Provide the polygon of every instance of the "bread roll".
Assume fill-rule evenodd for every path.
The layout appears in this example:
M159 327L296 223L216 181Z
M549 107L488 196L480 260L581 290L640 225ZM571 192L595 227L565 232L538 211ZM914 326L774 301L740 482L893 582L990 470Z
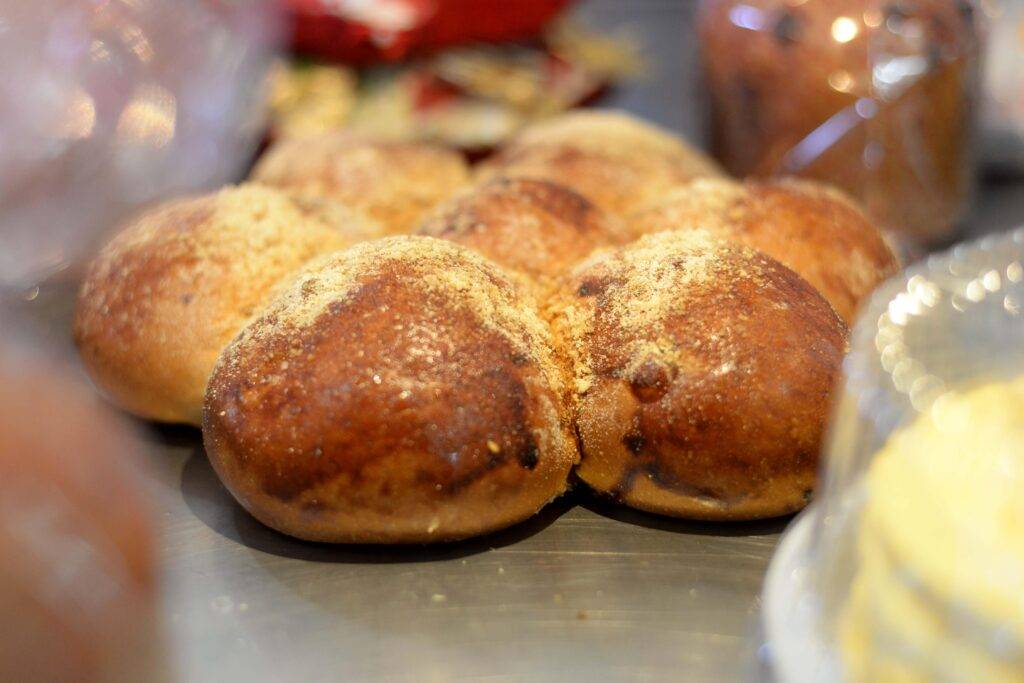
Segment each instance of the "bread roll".
M814 486L819 451L833 389L847 342L847 328L826 301L800 277L769 257L748 248L719 241L702 231L656 233L618 250L597 253L574 270L551 310L557 338L569 350L575 369L576 417L583 458L576 472L589 486L642 510L683 517L716 520L761 518L785 514L802 508Z
M91 392L60 369L5 343L0 344L0 482L0 626L0 681L161 681L163 667L155 666L160 647L156 631L156 522L147 482L141 471L139 444L120 422L98 404Z
M462 156L454 151L422 143L372 142L344 133L335 133L326 136L285 139L272 146L255 167L251 178L261 183L292 190L306 197L330 197L358 210L382 225L388 234L410 233L429 210L468 182L468 167Z
M79 295L74 333L84 364L94 381L125 409L143 417L167 422L200 423L205 385L218 354L268 299L276 283L315 256L341 248L373 231L358 217L343 225L337 221L346 211L322 206L301 208L277 190L251 184L222 190L212 195L170 201L140 215L106 246L88 270Z
M308 194L297 191L249 184L282 193L293 202L301 213L324 224L342 234L347 246L358 242L379 238L387 234L384 226L354 207L339 200L328 197Z
M651 200L667 189L699 177L718 176L722 173L711 160L675 136L652 125L618 112L586 111L568 114L528 128L494 157L482 164L478 177L484 180L498 175L510 177L531 177L561 183L580 193L602 209L614 215L623 215Z
M524 274L538 282L547 282L562 274L597 248L623 244L632 238L621 221L607 216L582 196L569 189L547 181L527 179L504 179L500 178L463 193L438 207L421 226L417 233L449 240L473 248L499 264Z
M631 231L638 236L659 231L705 229L726 240L739 242L758 249L792 269L817 288L848 324L852 323L860 303L880 283L898 271L899 263L878 231L857 205L841 192L819 183L789 179L746 182L742 184L723 179L702 179L672 191L659 200L631 215L627 221Z
M315 541L377 543L424 543L457 539L496 530L528 517L567 487L567 476L578 455L568 410L565 369L556 362L549 331L527 296L496 266L465 247L428 237L395 237L357 245L311 264L300 277L230 344L221 356L209 384L204 415L204 439L211 462L228 489L258 520L286 534Z
M715 165L709 159L691 148L678 135L624 111L610 110L580 109L543 120L524 129L511 144L518 146L527 146L537 144L570 144L595 150L614 149L621 151L630 149L650 154L658 154L689 162L698 170L706 170Z

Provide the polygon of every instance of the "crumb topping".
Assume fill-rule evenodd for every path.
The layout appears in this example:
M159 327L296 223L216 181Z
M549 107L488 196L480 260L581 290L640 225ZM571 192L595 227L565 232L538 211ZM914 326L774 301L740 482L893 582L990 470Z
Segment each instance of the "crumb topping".
M310 217L284 194L270 188L248 184L223 189L215 194L176 200L159 206L144 214L108 244L95 263L93 272L83 285L83 298L102 290L106 301L133 301L149 306L156 302L145 303L155 291L181 287L183 296L190 291L196 296L206 294L205 288L218 288L233 282L231 298L247 313L255 301L243 293L250 292L258 299L272 283L320 253L347 246L352 239L334 226Z
M720 175L718 168L709 158L690 146L681 138L664 129L619 111L578 111L531 126L512 142L511 147L568 144L581 149L604 154L634 156L639 152L660 155L682 161L701 171L700 175Z
M309 263L258 319L246 328L224 356L244 354L262 339L277 337L305 329L336 307L338 311L362 288L375 279L401 270L403 281L421 290L427 302L432 297L440 297L450 305L467 310L482 327L506 339L515 352L537 363L552 387L560 388L564 383L552 349L551 332L540 316L531 292L502 269L468 248L432 237L398 236L358 244L345 250L324 256ZM436 336L441 326L406 331L408 336L423 343L414 343L410 353L415 356L418 346L425 353L437 347Z
M253 172L253 179L278 187L285 187L307 197L327 196L339 200L379 221L390 234L411 231L424 212L465 185L469 175L468 168L460 153L421 143L374 142L347 135L334 134L316 138L288 139L271 148Z
M703 344L720 346L723 366L729 364L728 331L688 330L688 345L679 344L669 325L705 294L709 287L722 288L739 278L758 283L762 275L761 264L752 250L727 244L703 229L684 232L664 232L646 236L624 249L599 252L576 268L569 280L572 291L565 291L550 311L557 337L572 357L577 393L584 393L604 368L616 376L633 381L647 371L688 366L693 349Z
M475 249L503 266L520 272L544 285L552 278L562 274L597 248L630 242L630 235L620 221L606 215L578 193L552 182L528 178L499 178L459 194L437 208L421 225L419 233L453 241Z

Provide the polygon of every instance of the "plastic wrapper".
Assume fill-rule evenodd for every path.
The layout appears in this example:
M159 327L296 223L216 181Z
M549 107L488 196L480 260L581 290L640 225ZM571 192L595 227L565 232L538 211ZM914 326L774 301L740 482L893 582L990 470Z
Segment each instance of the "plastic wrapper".
M974 164L974 125L980 76L983 12L976 0L703 0L699 19L702 57L711 106L712 141L716 154L729 171L739 176L798 175L833 183L861 199L878 222L914 247L948 241L968 207L971 196Z
M1024 172L1024 0L1003 0L995 8L990 27L984 69L984 98L982 110L983 132L982 159L985 165L1012 172Z
M856 323L824 459L821 485L813 503L786 531L765 583L764 624L778 679L785 681L931 680L1019 680L1024 673L1024 619L1019 597L1024 559L1024 375L1024 228L930 256L879 288Z
M358 64L404 59L413 54L465 43L523 40L534 37L544 25L569 5L571 0L503 0L499 2L483 2L471 0L277 0L287 12L293 26L292 43L295 50L306 55Z
M269 2L214 0L107 0L99 2L0 0L0 208L0 286L26 286L69 264L106 229L141 204L171 194L181 194L237 178L263 132L264 81L277 26Z

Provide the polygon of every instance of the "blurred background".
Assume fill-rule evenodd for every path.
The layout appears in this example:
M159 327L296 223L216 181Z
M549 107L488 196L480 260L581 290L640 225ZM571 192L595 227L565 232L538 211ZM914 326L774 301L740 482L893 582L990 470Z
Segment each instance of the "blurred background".
M664 126L713 151L736 175L794 173L828 179L860 197L893 231L912 233L915 248L941 246L963 236L1005 229L1024 219L1020 189L1024 119L1020 79L1021 3L959 2L972 11L968 22L928 32L943 14L926 3L904 3L899 27L887 18L884 45L862 24L841 41L828 32L835 20L883 10L880 2L860 0L835 4L822 15L821 4L782 0L705 3L705 30L700 33L697 0L519 0L494 4L455 0L263 0L257 2L124 0L25 3L6 0L0 3L5 39L0 46L10 77L3 81L0 154L0 283L24 290L74 263L129 211L161 197L179 195L242 178L259 146L283 137L309 136L343 128L373 138L427 140L457 147L476 160L529 123L577 106L621 108ZM896 183L903 203L940 206L942 215L893 213L881 179ZM914 179L898 178L886 161L867 171L869 151L892 144L886 158L905 165ZM779 150L804 153L808 143L818 146L811 162ZM785 111L786 100L807 111L801 121ZM734 44L731 61L715 54L719 44ZM794 31L789 43L777 43L779 26ZM852 129L840 119L856 109ZM936 125L918 125L927 111Z

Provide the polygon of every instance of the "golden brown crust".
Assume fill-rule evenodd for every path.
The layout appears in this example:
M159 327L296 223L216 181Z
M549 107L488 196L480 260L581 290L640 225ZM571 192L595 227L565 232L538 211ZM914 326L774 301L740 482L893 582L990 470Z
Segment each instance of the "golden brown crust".
M858 206L842 192L818 183L789 179L750 181L744 184L720 179L702 179L672 191L656 202L632 214L626 222L635 236L662 231L705 229L724 239L741 243L759 250L793 270L818 289L848 324L852 323L860 304L878 284L897 272L899 263L879 232Z
M363 222L352 222L353 235L346 234L341 223L326 225L275 189L249 185L225 189L215 194L171 201L141 214L103 249L88 270L78 297L74 334L84 365L95 382L126 410L153 420L199 424L206 381L220 351L268 299L276 283L315 256L347 246L366 232Z
M384 226L366 214L338 200L329 197L309 194L298 191L282 190L303 214L324 224L343 234L349 244L380 238L387 235Z
M620 245L630 241L631 236L619 220L607 216L582 196L567 188L542 180L500 178L468 190L438 207L418 229L418 233L452 241L474 249L501 265L519 272L539 282L545 282L564 273L597 248Z
M603 210L613 215L624 215L673 187L699 177L718 176L722 173L712 160L668 132L624 114L613 112L576 112L530 127L493 157L481 165L478 177L484 179L496 176L537 178L562 184L583 195Z
M285 139L272 146L259 162L251 175L254 180L311 197L329 197L362 212L381 225L387 234L404 234L412 231L427 212L466 184L469 178L468 166L462 156L454 151L422 143L372 142L344 132L317 137Z
M611 110L577 110L562 115L550 118L527 127L512 141L511 146L554 145L569 144L585 149L618 153L639 152L664 156L693 164L694 171L710 172L717 168L712 160L691 147L677 135L650 122L623 111Z
M847 342L847 328L824 299L796 274L765 255L748 248L719 241L705 231L652 234L622 249L599 253L576 268L550 311L558 340L570 351L575 371L577 427L584 453L577 474L596 490L614 495L628 505L664 514L707 519L748 519L785 514L803 507L814 484L817 460L833 387Z
M211 462L231 492L257 519L285 533L305 539L334 542L423 543L456 539L492 531L528 517L564 490L577 453L568 410L565 371L556 361L548 329L528 298L499 268L464 247L428 237L398 237L363 244L317 261L224 351L209 384L203 431Z

